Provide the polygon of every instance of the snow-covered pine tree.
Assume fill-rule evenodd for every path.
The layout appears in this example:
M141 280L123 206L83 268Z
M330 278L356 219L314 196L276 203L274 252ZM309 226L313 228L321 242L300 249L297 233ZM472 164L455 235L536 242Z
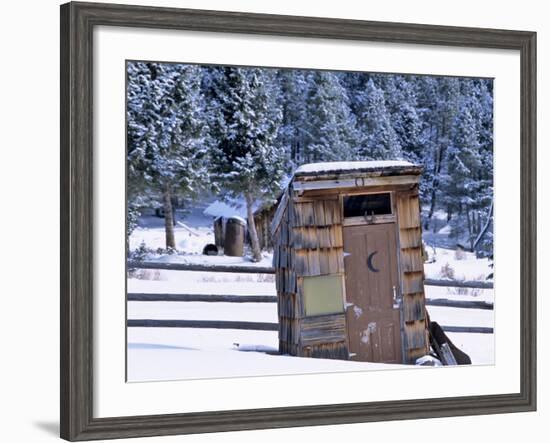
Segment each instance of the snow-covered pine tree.
M472 210L476 205L476 196L478 185L478 176L481 159L479 149L479 142L475 125L474 119L465 99L462 99L460 105L460 117L457 121L452 142L448 148L448 158L446 175L447 179L442 184L443 196L442 201L449 210L465 220L468 231L468 240L472 246L474 233L475 228L472 221ZM458 226L463 230L464 226L461 222Z
M493 81L489 79L478 79L474 81L476 85L475 92L475 100L478 111L475 115L478 122L478 132L481 154L481 160L482 164L481 169L485 182L480 190L480 201L485 202L484 207L480 209L481 225L481 229L474 243L474 249L478 254L491 257L493 256L493 201L493 103Z
M147 182L148 178L144 173L145 144L144 139L146 132L146 114L143 110L144 102L147 98L146 90L148 82L147 70L144 63L128 63L127 68L127 171L127 217L126 226L127 242L132 232L136 227L140 212L138 208L151 204L151 193Z
M357 158L364 160L373 160L396 159L401 157L401 149L398 137L393 127L391 117L385 102L384 91L377 86L371 77L363 89L359 91L356 99L357 105L357 126L360 138L356 153Z
M213 151L212 161L217 179L220 183L222 196L234 198L243 197L246 203L249 233L252 247L253 261L260 261L261 255L253 214L255 201L271 198L281 187L280 181L284 175L284 153L276 144L277 135L282 119L282 113L275 100L270 84L274 78L272 72L256 68L249 69L228 67L223 69L224 79L218 83L216 99L222 120L219 130L217 144Z
M289 174L298 166L302 163L303 157L304 146L307 140L306 127L308 120L308 110L305 104L307 99L309 87L307 79L306 71L298 70L280 70L277 77L278 82L280 86L280 102L283 114L283 118L279 133L279 146L287 148L287 164L285 167Z
M361 94L369 80L374 76L370 73L358 72L340 72L336 74L340 80L340 82L346 90L349 99L349 103L351 111L356 118L359 116L359 109L361 105Z
M180 64L140 63L128 63L128 171L129 191L135 190L136 195L143 197L144 190L161 201L164 211L167 250L174 250L176 246L173 228L174 218L173 197L177 196L184 200L193 199L205 185L209 176L207 170L210 140L201 87L201 78L200 67Z
M422 123L418 112L417 93L415 86L417 80L415 76L392 75L377 75L374 79L379 81L384 93L386 108L390 115L390 120L401 150L401 154L404 158L417 163L422 163L424 153L420 140L420 135L422 128Z
M480 242L479 235L491 223L492 213L492 167L487 167L489 161L492 165L492 144L486 140L482 141L482 131L484 124L484 113L487 112L479 98L480 86L475 80L467 79L461 83L461 97L459 103L459 109L453 129L452 142L448 150L448 159L446 171L446 179L442 184L442 200L448 209L457 215L454 232L457 237L465 232L469 249L473 250Z
M303 152L304 161L310 162L331 161L353 160L353 149L357 142L357 137L355 117L351 112L346 90L341 84L336 74L322 71L311 71L307 73L308 93L306 100L307 118L302 129L304 137Z
M425 151L424 162L425 167L424 178L424 186L421 186L421 195L428 208L424 218L424 228L428 229L434 214L438 206L438 199L441 195L441 189L442 181L446 179L446 168L448 160L447 152L452 140L454 126L459 110L458 106L460 95L460 78L421 76L419 80L419 105L421 109L423 128L420 139ZM452 215L452 209L445 208L449 220Z

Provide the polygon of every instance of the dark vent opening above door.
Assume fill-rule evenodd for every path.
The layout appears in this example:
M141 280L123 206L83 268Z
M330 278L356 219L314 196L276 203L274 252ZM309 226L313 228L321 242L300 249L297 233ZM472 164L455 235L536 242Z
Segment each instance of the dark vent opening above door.
M391 201L391 197L390 193L381 193L377 194L345 196L343 202L344 210L344 218L355 217L359 217L364 216L392 214Z

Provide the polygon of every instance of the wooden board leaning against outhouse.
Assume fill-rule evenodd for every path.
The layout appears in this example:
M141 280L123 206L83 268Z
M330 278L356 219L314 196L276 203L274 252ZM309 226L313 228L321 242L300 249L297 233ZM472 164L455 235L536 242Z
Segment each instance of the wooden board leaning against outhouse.
M411 190L398 192L396 198L399 233L400 263L401 283L403 302L403 338L406 362L411 363L428 352L428 333L426 325L426 319L424 285L424 276L422 250L422 242L419 198L417 186Z
M340 206L337 196L328 196L321 198L298 198L290 196L284 213L275 233L274 265L277 269L277 279L280 351L293 355L309 357L348 359L348 354L346 326L342 300L342 311L323 315L306 316L304 302L304 279L322 276L335 276L343 281L344 272L342 222Z

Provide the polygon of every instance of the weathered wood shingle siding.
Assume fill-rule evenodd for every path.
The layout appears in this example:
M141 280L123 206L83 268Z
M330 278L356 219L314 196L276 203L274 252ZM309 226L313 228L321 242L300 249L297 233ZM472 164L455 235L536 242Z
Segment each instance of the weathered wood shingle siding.
M297 355L298 342L300 337L299 320L303 308L297 294L296 274L294 269L293 254L289 245L289 211L286 209L281 212L281 221L273 234L274 244L274 249L273 264L276 269L276 285L278 296L279 340L279 349L281 353L286 354Z
M426 313L425 309L424 280L421 232L420 209L418 191L415 187L412 191L398 192L396 196L400 250L401 282L403 302L403 327L405 350L405 361L411 363L417 358L426 354L428 350L428 343L426 335Z
M287 325L280 327L283 333L280 335L281 351L286 350L294 355L327 358L348 359L347 338L344 313L311 317L306 317L304 311L303 278L325 275L344 275L342 221L340 203L336 197L294 200L295 195L290 194L288 200L287 215L281 221L278 231L280 235L280 241L288 246L294 273L296 290L290 297L283 295L280 304L286 315L283 320ZM291 325L300 331L299 338L287 332ZM282 228L286 221L288 225L288 239L283 236L287 235ZM292 315L288 315L288 309L293 309ZM284 298L292 298L292 302Z

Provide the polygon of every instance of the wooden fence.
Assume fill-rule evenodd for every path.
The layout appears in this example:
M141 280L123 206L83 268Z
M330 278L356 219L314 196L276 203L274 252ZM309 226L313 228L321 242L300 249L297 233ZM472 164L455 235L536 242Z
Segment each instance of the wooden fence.
M213 294L177 294L155 293L127 293L127 301L154 302L162 301L183 302L218 302L241 303L276 303L277 297L273 295L235 295ZM130 319L126 321L128 327L164 327L229 329L278 331L278 323L235 321L199 320L165 320L143 319ZM174 263L143 261L130 261L126 264L128 269L145 269L183 271L221 272L234 273L275 274L275 268L256 265L220 265L185 263ZM494 309L493 303L481 301L465 301L444 299L426 299L426 305L453 308L490 310ZM432 286L483 289L493 289L493 282L477 281L424 279L425 286ZM442 326L443 330L447 332L474 333L494 333L493 328L485 327Z

